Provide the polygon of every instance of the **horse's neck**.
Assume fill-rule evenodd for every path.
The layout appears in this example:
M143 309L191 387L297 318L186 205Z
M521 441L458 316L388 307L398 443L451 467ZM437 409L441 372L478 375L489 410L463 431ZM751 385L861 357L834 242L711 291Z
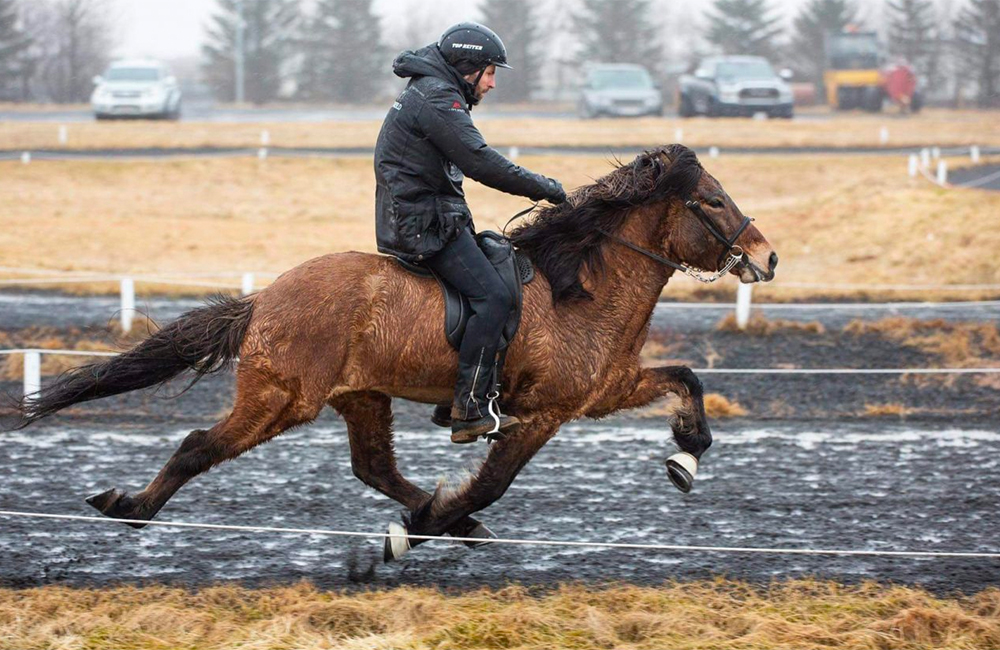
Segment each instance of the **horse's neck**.
M674 271L656 261L613 241L607 241L604 255L604 272L587 286L595 299L584 307L590 318L597 316L600 323L610 325L608 334L614 338L617 347L638 350L645 340L654 308L665 285ZM622 239L654 252L657 248L652 236L655 226L655 215L646 215L629 221L619 234Z

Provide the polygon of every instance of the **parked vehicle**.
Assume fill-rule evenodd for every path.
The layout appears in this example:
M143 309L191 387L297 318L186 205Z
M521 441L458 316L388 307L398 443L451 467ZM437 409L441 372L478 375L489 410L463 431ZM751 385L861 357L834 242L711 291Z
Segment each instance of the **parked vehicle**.
M581 118L588 119L603 115L623 117L663 114L663 101L662 94L646 69L642 66L629 64L596 64L589 67L586 72L586 79L578 101L578 114Z
M847 29L839 33L832 32L827 34L824 43L826 58L826 67L824 78L828 104L840 110L847 110L859 108L872 112L881 111L887 98L905 111L918 112L923 104L914 69L906 61L898 61L890 65L884 65L885 55L875 32L863 32L852 29Z
M720 56L706 58L700 64L693 75L684 75L679 80L677 101L679 114L684 118L700 114L710 116L751 116L762 111L772 117L792 118L794 113L792 91L786 81L792 74L786 70L779 76L765 58L754 56Z
M94 78L95 89L90 99L96 119L132 117L178 119L181 111L182 96L176 79L163 64L152 60L123 60L111 64L104 74Z

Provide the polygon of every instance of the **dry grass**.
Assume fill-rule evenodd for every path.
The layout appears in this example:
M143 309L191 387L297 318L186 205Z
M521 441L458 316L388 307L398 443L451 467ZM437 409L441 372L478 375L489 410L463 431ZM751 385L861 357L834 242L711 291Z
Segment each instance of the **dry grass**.
M854 587L806 579L755 586L721 580L668 584L657 588L564 586L540 595L520 587L447 594L435 590L409 588L354 594L322 592L307 584L258 590L221 586L192 591L156 586L87 590L58 587L0 591L0 649L127 650L254 648L262 649L325 648L502 648L506 649L593 648L670 648L682 650L800 650L806 648L842 648L872 650L910 650L934 648L1000 648L1000 590L992 588L968 597L939 598L919 589L865 583Z
M955 111L931 109L916 116L902 118L896 115L826 114L827 119L783 120L651 118L592 120L504 117L496 110L477 111L477 115L492 113L491 118L477 121L488 142L498 146L572 146L645 147L674 140L675 129L682 128L684 144L701 147L780 147L787 146L878 147L881 127L890 128L890 146L1000 145L1000 114L995 111ZM68 125L68 144L58 143L58 124L47 122L0 122L0 151L66 147L76 149L161 147L172 148L223 147L259 147L261 131L268 129L272 146L297 147L373 147L382 120L367 121L303 123L239 123L157 122L75 123Z
M74 328L62 329L50 326L37 326L11 333L0 331L0 349L15 349L32 348L54 350L73 350L93 352L115 352L130 347L156 330L156 324L139 316L134 322L132 330L127 334L122 331L119 323L115 322L99 341L95 339L95 333ZM43 376L57 375L71 368L96 361L98 357L53 355L43 354L40 371ZM0 380L21 380L23 376L23 355L0 355Z
M282 271L316 255L352 249L374 251L374 179L370 160L271 159L266 162L238 159L155 162L72 162L0 163L0 205L4 206L4 228L0 230L0 250L4 250L4 266L105 273L218 273L245 270ZM1000 213L1000 193L981 191L947 191L907 177L905 159L846 156L726 156L705 163L771 241L782 258L775 283L755 287L756 301L813 298L819 295L874 299L987 298L998 292L855 293L784 286L781 282L884 283L1000 283L1000 267L991 260L1000 246L1000 228L982 228L984 216ZM579 186L610 171L609 162L601 157L522 157L527 167L562 179L568 187ZM479 228L498 228L527 202L468 182L468 196ZM668 286L669 297L733 300L734 285L730 280L708 289L688 278L677 277ZM140 292L192 293L209 290L143 284ZM118 286L114 283L66 286L69 290L115 292ZM237 277L208 279L233 286ZM662 132L649 145L670 138Z
M802 333L809 334L823 334L827 331L819 321L803 322L780 319L768 319L760 315L753 315L748 321L746 328L741 330L738 326L735 314L729 314L719 321L715 327L716 331L740 333L757 336L771 336L777 334Z
M989 367L1000 366L1000 330L995 322L952 322L941 319L923 320L904 317L892 317L874 321L854 320L845 327L845 332L857 335L864 334L876 334L905 346L912 347L936 356L942 365L950 367Z
M901 419L913 413L915 409L910 408L899 403L869 404L865 403L863 415L867 417L897 417Z
M715 393L709 393L704 395L704 405L706 413L709 417L718 419L732 417L740 417L748 414L747 410L735 401L731 401L721 394Z

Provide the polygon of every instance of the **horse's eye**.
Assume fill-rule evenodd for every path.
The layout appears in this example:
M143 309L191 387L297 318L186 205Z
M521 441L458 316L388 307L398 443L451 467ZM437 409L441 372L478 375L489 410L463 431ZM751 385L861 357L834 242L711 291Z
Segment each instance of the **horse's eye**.
M712 199L707 202L711 207L718 208L723 208L725 204L721 199L717 198Z

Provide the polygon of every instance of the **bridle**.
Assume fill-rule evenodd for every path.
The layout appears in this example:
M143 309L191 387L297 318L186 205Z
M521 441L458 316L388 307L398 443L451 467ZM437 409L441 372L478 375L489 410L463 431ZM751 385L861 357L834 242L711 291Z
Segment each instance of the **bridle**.
M711 276L705 276L703 270L673 261L644 249L601 228L596 229L608 238L660 263L680 271L689 276L703 283L711 283L716 281L727 274L741 261L744 254L743 248L734 243L754 219L745 215L743 221L731 238L726 238L711 219L704 211L698 201L692 199L685 202L685 207L692 211L709 233L725 247L718 259L716 266L721 268ZM723 260L728 253L729 258L723 265Z

